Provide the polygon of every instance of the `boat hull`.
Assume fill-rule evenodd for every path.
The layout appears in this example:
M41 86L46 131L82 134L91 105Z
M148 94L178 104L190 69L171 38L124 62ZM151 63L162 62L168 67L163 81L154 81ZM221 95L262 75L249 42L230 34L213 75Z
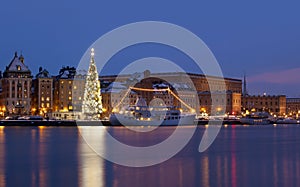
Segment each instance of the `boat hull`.
M245 118L241 118L240 121L242 124L255 125L267 125L271 124L271 121L268 119L257 119Z
M195 125L195 116L194 114L182 115L176 119L152 119L150 118L141 120L139 119L133 118L133 117L120 114L111 114L109 120L112 126L113 125L133 126L175 126L180 125L178 126L187 125Z

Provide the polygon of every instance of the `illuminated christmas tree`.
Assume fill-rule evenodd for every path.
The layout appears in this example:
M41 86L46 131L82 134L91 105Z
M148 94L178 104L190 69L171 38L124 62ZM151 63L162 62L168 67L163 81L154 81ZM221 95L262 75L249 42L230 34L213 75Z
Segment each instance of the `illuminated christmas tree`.
M100 83L98 79L98 74L97 69L94 58L94 50L92 47L91 52L91 56L89 68L87 74L85 85L84 95L83 102L82 111L85 115L87 119L99 119L100 115L102 112L102 101Z

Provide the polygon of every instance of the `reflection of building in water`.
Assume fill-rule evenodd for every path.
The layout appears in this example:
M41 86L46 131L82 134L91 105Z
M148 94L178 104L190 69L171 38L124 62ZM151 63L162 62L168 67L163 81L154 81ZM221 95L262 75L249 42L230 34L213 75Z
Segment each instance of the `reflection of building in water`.
M6 173L5 169L6 159L6 145L5 138L6 140L5 134L4 132L5 128L4 126L0 126L0 154L1 152L0 159L0 185L5 186L6 186Z

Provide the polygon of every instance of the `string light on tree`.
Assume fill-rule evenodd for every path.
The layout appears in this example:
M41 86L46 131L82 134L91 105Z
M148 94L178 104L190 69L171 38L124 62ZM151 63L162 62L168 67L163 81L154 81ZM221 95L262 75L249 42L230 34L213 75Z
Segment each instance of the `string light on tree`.
M94 54L95 56L94 50L92 47L91 52L91 56L90 63L86 79L85 87L84 92L83 106L82 109L83 114L85 114L87 118L92 119L99 119L99 117L102 112L102 101L100 83L98 79L98 75L97 68L95 63Z

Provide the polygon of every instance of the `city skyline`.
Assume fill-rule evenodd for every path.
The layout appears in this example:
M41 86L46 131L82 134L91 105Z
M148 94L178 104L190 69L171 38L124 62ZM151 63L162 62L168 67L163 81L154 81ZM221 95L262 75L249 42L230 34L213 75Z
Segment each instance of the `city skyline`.
M284 94L290 97L300 97L299 82L299 63L300 57L297 52L300 43L298 39L300 31L299 20L298 3L290 4L286 3L266 2L257 1L249 3L232 2L210 3L195 3L159 2L144 3L136 2L134 7L125 2L120 2L117 7L113 2L103 3L96 1L92 3L84 3L65 1L38 2L34 1L26 2L19 1L1 3L0 10L2 29L0 52L1 72L12 59L15 51L22 52L29 67L34 74L38 72L39 65L45 68L54 76L63 65L77 67L81 57L91 44L102 35L122 25L134 22L148 20L156 20L168 22L179 25L188 29L194 33L204 41L215 55L225 76L242 79L245 72L247 76L249 94ZM146 52L147 46L138 57L145 57L157 54L172 60L185 61L185 58L180 55L174 55L174 51L169 55L160 54L158 50L154 50L150 53ZM116 60L123 59L129 64L133 59L133 53L120 55ZM119 69L112 69L111 75L116 73ZM9 16L13 13L21 16ZM192 67L186 71L192 70Z

